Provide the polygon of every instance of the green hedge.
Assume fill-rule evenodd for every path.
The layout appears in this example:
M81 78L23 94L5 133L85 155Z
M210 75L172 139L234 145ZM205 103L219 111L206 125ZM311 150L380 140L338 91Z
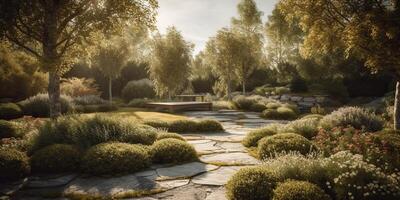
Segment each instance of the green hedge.
M33 172L56 173L68 172L72 172L78 169L81 157L81 153L78 148L72 145L60 144L55 144L43 148L35 152L31 158L31 164Z

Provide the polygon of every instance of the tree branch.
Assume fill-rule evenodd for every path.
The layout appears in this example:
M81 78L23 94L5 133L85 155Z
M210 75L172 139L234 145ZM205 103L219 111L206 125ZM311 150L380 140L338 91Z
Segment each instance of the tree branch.
M14 43L20 47L24 49L30 53L34 55L38 58L41 59L42 57L38 52L24 44L22 44L24 43L15 38L11 37L7 34L5 34L5 36L6 38Z

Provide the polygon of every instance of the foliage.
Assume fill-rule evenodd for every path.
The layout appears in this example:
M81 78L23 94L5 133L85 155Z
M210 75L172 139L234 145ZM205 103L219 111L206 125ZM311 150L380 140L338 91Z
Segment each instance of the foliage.
M255 103L251 105L250 110L250 111L257 112L261 112L265 110L266 109L267 109L265 104L261 103Z
M72 172L78 169L81 157L80 156L80 151L75 146L63 144L54 144L43 148L37 151L32 155L31 160L31 166L33 172L56 173L67 172Z
M20 102L19 104L25 115L29 115L35 117L49 117L50 115L50 104L49 95L45 93L41 93L43 94L38 94ZM62 94L60 99L61 107L61 113L65 113L73 111L74 107L73 101L71 97L63 95Z
M97 95L83 95L85 96L80 96L73 98L73 102L77 105L96 105L108 103L99 96Z
M17 105L13 103L6 103L4 104L0 104L0 119L7 119L5 120L20 118L18 117L22 117L23 114L22 113L21 108Z
M233 98L233 102L237 108L244 110L250 110L251 106L256 103L256 100L254 99L247 98L247 97L242 95L238 95Z
M219 122L215 120L201 120L197 122L196 131L201 132L208 132L223 131L224 129L220 122Z
M300 119L316 119L321 120L324 116L325 115L317 114L308 114L304 116Z
M367 161L381 167L384 170L392 171L400 168L400 161L399 163L400 154L399 150L400 144L400 136L396 133L390 132L364 133L353 128L336 128L330 131L320 130L320 131L315 139L315 145L326 155L330 155L342 151L350 151L351 153L363 155Z
M90 96L96 96L100 95L100 92L98 91L98 87L95 83L95 79L91 79L72 77L74 78L64 79L63 78L60 88L62 94L73 97Z
M231 101L214 101L212 102L213 110L234 110L236 108L235 104Z
M265 168L261 167L249 167L241 169L235 174L230 178L226 186L226 195L229 200L261 200L270 199L273 195L273 190L276 185L277 180L274 174L269 170Z
M0 139L5 138L18 137L20 133L19 133L20 131L17 124L16 123L4 120L0 120Z
M148 105L145 105L150 102L150 100L144 99L132 99L132 101L131 99L127 105L130 107L143 108L144 108Z
M294 93L296 93L307 92L308 90L308 89L306 81L300 78L296 78L292 80L289 87L290 87L290 91Z
M158 128L166 130L170 132L176 132L180 133L189 132L207 132L222 131L223 129L222 125L217 121L213 120L202 120L198 121L190 120L177 120L169 122L150 120L152 121L145 121L144 123L155 128Z
M306 181L299 181L289 180L279 184L278 185L274 191L274 195L272 199L275 200L311 200L315 199L326 200L331 200L331 199L321 188L314 184L310 183Z
M126 86L123 88L122 92L122 96L124 99L124 100L128 102L132 100L132 99L145 98L153 98L155 95L153 83L148 79L140 79L142 80L132 81L128 82Z
M400 179L400 174L396 173L390 174L383 173L380 167L370 164L364 161L362 155L354 155L348 152L342 151L335 154L328 159L328 165L331 171L327 173L332 174L330 183L335 191L337 199L355 199L378 200L389 199L387 200L397 199L400 195L399 183Z
M181 140L172 138L166 138L168 139L163 139L155 142L152 146L151 149L151 153L153 162L158 163L171 163L175 164L185 162L194 161L198 159L197 154L193 146Z
M260 158L265 159L269 157L273 157L280 153L298 152L304 155L311 153L316 150L314 145L310 141L304 137L300 135L292 133L279 133L281 134L276 134L272 136L261 139L258 144L258 154Z
M187 77L189 76L191 59L192 45L185 40L181 34L175 27L167 28L167 34L164 36L159 35L154 38L152 49L152 53L150 61L149 70L150 77L154 84L156 92L159 96L166 96L170 97L175 94L176 94L181 90L185 89L184 87L187 83Z
M30 173L30 170L29 159L26 154L21 152L14 149L12 149L0 148L0 178L3 180L17 180L21 178Z
M47 75L44 73L39 71L37 62L30 56L20 51L16 51L12 50L9 46L4 43L0 43L0 98L9 98L17 100L21 100L45 91L47 83Z
M93 117L81 117L77 116L65 117L60 118L56 121L50 121L48 122L40 128L38 137L36 139L34 149L36 149L53 144L72 144L83 148L87 148L97 144L111 141L115 141L136 144L152 144L156 139L157 135L157 131L152 127L135 123L131 121L122 119L117 117L106 117L97 115Z
M90 148L85 154L82 160L82 170L87 173L99 175L100 174L108 174L131 173L136 172L142 170L146 168L150 165L151 160L149 154L145 148L139 145L128 144L124 143L114 143L104 143L96 145Z
M285 120L289 120L294 119L297 117L297 113L291 109L286 107L280 107L275 110L276 109L268 109L264 110L261 116L264 118L268 119Z
M159 140L171 138L180 140L185 141L186 141L182 136L176 133L164 132L159 132L157 135L157 140Z
M290 132L299 134L310 140L318 134L319 128L318 126L320 119L316 118L308 118L306 119L302 118L297 120L289 122L284 128L283 128L285 132Z
M251 131L245 135L247 136L242 140L242 144L246 147L255 147L258 145L258 141L265 137L274 135L277 133L277 129L275 129L275 125L273 123L272 125L268 125L265 127Z
M373 113L362 108L356 107L342 107L321 119L320 126L325 129L331 129L335 127L344 127L351 126L357 129L362 129L366 131L377 131L381 130L383 126L383 122L381 118L377 116Z

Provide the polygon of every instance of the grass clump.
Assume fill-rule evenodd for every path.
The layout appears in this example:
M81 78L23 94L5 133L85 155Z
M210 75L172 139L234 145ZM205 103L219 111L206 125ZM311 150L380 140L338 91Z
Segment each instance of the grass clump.
M13 149L0 148L0 180L17 180L29 174L30 172L29 158L26 154L17 150Z
M196 126L197 128L195 129L199 132L206 132L219 131L223 131L224 129L222 125L218 121L214 120L200 120L202 121L198 121Z
M16 123L4 120L0 120L0 139L5 138L18 137L20 131L17 124Z
M70 172L74 171L78 169L81 157L81 154L77 147L71 145L61 144L55 144L43 148L35 152L31 158L31 164L33 173L34 172L59 173L64 172Z
M48 117L50 114L50 102L48 94L38 94L35 96L33 96L19 103L20 104L24 114L29 115L35 117ZM70 97L65 95L61 95L60 98L61 108L61 112L64 113L70 112L74 110L74 106L73 99Z
M297 118L297 113L292 109L291 108L282 106L276 109L265 109L261 115L262 117L267 119L282 120L291 120Z
M273 200L312 200L316 199L321 200L331 200L330 196L325 193L321 188L316 185L306 181L301 181L289 180L279 184L278 185L274 191L274 195L272 199Z
M148 167L151 162L150 157L148 151L140 145L136 145L124 143L110 142L112 143L104 143L96 145L90 148L85 154L82 160L82 170L87 173L97 175L106 174L133 173L144 169Z
M356 107L342 107L328 115L327 115L321 119L320 124L321 127L327 130L329 130L335 127L346 127L351 126L357 129L362 129L366 131L378 131L382 129L384 123L382 119L373 113L362 108Z
M298 152L304 155L309 153L315 150L314 145L306 138L300 135L292 133L281 133L272 136L261 139L258 144L258 153L260 158L265 159L270 157L274 157L276 153L277 154L287 152L285 153L294 152Z
M285 132L291 132L299 134L303 136L308 139L311 139L317 135L319 130L319 121L321 121L317 118L305 118L307 119L302 118L291 122L284 126L284 128L283 128Z
M170 138L177 139L182 141L186 141L182 136L176 133L164 132L159 132L157 135L157 140L167 139Z
M21 109L17 104L11 103L6 103L4 104L0 104L0 119L5 119L7 120L19 118L23 116L22 110Z
M226 195L229 200L262 200L271 199L273 194L273 190L276 184L276 177L271 171L264 167L251 167L247 168L242 168L228 180L226 187Z
M267 136L271 136L276 134L277 133L277 129L275 129L275 126L277 125L269 125L269 126L251 131L245 135L247 136L242 140L242 144L246 147L256 147L258 144L259 140Z
M93 117L78 116L62 117L54 121L49 121L39 130L39 134L34 143L34 150L52 144L72 144L84 149L92 146L98 144L111 141L115 141L136 144L144 144L148 145L153 143L156 139L157 135L157 130L149 126L135 123L131 121L116 117L109 117L97 115Z
M175 163L173 164L180 163L198 160L197 154L193 146L184 141L178 140L180 139L166 138L168 139L164 139L157 141L152 145L151 152L153 162L162 164L167 163Z

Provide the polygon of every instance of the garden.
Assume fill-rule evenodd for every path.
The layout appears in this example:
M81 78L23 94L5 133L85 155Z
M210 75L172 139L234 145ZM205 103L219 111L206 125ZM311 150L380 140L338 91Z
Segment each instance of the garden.
M241 0L237 2L132 0L70 1L0 1L0 199L93 199L180 200L400 200L400 84L399 80L400 12L400 1L278 0L263 2L252 0Z

